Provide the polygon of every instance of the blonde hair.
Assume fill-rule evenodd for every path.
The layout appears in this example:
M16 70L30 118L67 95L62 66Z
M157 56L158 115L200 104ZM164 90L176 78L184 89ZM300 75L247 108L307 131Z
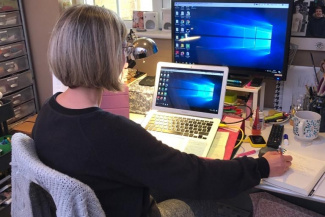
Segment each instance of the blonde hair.
M119 77L125 62L125 58L122 46L126 38L127 30L124 23L115 12L98 6L80 5L68 8L62 15L57 22L52 32L49 45L48 54L48 60L51 72L65 85L71 88L80 87L105 89L113 91L118 91L122 89Z

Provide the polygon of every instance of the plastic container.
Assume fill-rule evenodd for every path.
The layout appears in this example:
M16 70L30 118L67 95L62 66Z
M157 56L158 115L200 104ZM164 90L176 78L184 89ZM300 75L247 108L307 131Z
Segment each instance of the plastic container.
M259 118L259 109L257 108L255 113L255 117L252 128L252 135L261 135L261 124Z

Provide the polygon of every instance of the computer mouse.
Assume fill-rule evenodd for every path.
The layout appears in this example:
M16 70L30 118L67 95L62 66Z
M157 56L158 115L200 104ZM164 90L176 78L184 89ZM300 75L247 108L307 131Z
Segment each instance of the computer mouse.
M269 147L266 146L266 147L261 148L259 151L259 152L258 156L261 157L267 152L270 151L277 151L277 149Z

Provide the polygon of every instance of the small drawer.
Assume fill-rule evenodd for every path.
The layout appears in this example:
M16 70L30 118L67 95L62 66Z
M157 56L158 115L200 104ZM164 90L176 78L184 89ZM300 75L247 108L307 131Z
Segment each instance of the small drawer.
M9 100L13 103L12 104L14 107L19 105L34 98L33 90L31 86L22 90L9 95L5 97L2 98L4 99Z
M6 28L21 25L21 21L20 14L18 11L13 11L15 12L0 13L0 28Z
M32 100L15 107L14 110L15 116L7 121L8 124L10 124L19 120L31 114L35 113L36 109L35 110L35 105L34 100Z
M3 45L12 43L16 42L21 41L24 39L24 36L23 32L22 27L12 27L14 28L0 29L0 45Z
M3 95L7 95L8 94L16 91L28 86L32 84L32 75L31 71L27 71L22 73L13 75L11 76L0 80L0 93L1 91Z
M29 66L27 56L22 56L24 57L20 57L4 62L0 62L0 77L2 77L19 72L29 69Z
M0 12L7 11L9 11L18 10L19 6L18 8L18 1L16 0L0 0Z
M14 58L20 56L25 55L26 53L25 43L23 41L21 42L20 42L8 45L0 46L0 61L2 61Z

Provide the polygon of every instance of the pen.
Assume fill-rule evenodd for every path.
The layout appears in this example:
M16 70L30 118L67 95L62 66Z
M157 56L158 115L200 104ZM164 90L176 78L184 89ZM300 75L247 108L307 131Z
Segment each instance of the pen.
M239 157L251 155L256 153L256 150L250 150L252 151L248 151L237 155L237 157Z
M312 195L316 192L314 191L317 191L318 188L324 180L325 176L324 174L318 181L314 188L312 190L309 194L308 196L314 196Z
M229 79L226 81L233 83L243 83L239 80L233 80Z
M288 136L287 134L284 134L283 139L283 144L285 145L289 145Z

